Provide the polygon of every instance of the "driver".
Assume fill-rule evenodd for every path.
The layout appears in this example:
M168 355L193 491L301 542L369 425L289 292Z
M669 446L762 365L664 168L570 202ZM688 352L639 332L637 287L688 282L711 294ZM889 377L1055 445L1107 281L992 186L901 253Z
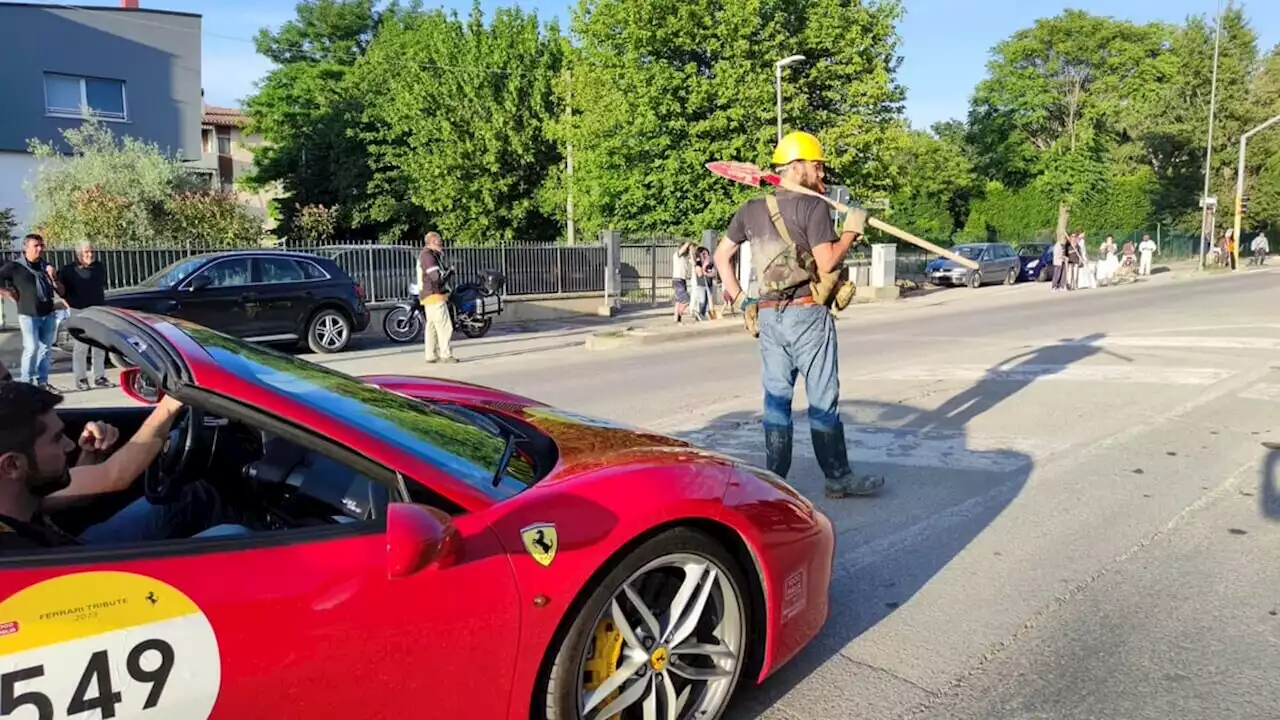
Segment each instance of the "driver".
M141 498L109 519L84 531L78 538L58 529L46 514L129 488L157 457L183 403L166 395L130 440L101 462L68 467L68 454L78 446L83 455L100 455L109 451L119 435L112 426L88 422L76 443L64 434L64 425L56 410L63 397L30 384L0 381L0 551L65 545L134 542L188 536L222 522L233 522L209 485L201 482L190 484L179 499L170 505L152 505Z

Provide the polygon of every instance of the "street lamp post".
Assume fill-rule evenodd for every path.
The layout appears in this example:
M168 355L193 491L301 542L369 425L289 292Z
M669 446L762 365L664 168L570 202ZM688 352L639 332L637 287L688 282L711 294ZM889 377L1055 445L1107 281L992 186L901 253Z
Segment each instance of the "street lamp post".
M777 136L779 143L783 136L782 80L782 68L806 60L806 57L802 55L794 55L775 62L775 79L776 95L777 117Z
M1240 138L1235 197L1234 231L1233 236L1235 243L1235 267L1239 268L1239 253L1241 242L1242 210L1242 201L1244 186L1244 180L1246 149L1248 139L1254 135L1270 127L1280 121L1279 114L1256 127L1244 133Z
M1215 42L1213 66L1211 85L1211 96L1208 123L1208 133L1204 177L1204 188L1202 196L1202 206L1207 201L1210 189L1210 167L1212 148L1214 117L1216 106L1216 88L1218 72L1220 40L1222 27L1222 2L1218 0L1215 34ZM1211 239L1213 228L1209 219L1212 215L1205 213L1202 217L1202 234L1199 263L1199 267L1203 270L1207 249L1207 238Z

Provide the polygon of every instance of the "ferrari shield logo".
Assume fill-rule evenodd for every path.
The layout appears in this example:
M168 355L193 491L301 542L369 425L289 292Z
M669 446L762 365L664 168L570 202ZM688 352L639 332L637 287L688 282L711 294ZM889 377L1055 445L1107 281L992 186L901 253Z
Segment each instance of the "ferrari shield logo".
M558 534L554 523L536 523L521 530L521 537L526 550L536 562L545 567L549 566L555 558L558 548Z

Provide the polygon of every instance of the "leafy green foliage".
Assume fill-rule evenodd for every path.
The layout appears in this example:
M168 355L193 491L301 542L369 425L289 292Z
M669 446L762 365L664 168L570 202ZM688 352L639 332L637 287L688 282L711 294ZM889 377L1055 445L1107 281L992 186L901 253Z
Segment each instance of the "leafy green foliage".
M554 240L560 233L554 210L540 203L551 170L562 161L558 147L545 131L557 111L554 80L561 71L563 40L554 24L543 30L535 15L516 9L500 9L487 25L477 3L466 22L438 11L398 17L385 23L350 80L361 91L362 128L355 133L365 143L372 167L378 168L371 186L379 195L397 197L401 201L370 204L365 219L388 227L393 237L410 229L399 222L406 201L431 221L431 227L453 242L474 245L504 244L522 240Z
M261 224L232 195L211 192L175 158L168 157L156 146L127 136L119 140L99 122L87 120L82 126L63 130L63 140L70 154L62 154L52 143L32 142L30 151L43 162L35 180L28 185L35 204L35 227L52 243L70 243L88 239L101 247L142 247L181 244L196 247L222 247L255 242L262 236Z
M4 247L10 247L17 237L17 223L14 208L0 208L0 240L5 243Z
M717 159L747 160L767 165L775 137L774 61L798 52L814 60L783 69L785 127L815 131L824 142L832 174L860 197L891 190L895 179L888 170L903 133L899 121L903 91L892 78L897 66L895 23L902 11L894 1L864 3L851 0L818 0L808 3L708 0L582 0L574 16L573 74L566 94L571 97L572 119L560 124L559 136L573 146L575 211L584 227L615 227L627 233L674 232L688 235L709 227L723 227L736 207L753 191L730 185L703 170L704 163Z

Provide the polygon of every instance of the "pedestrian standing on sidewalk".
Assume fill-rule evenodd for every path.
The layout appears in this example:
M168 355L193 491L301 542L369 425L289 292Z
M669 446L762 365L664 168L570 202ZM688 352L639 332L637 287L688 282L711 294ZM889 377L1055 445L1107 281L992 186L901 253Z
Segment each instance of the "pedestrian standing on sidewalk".
M874 493L885 483L881 476L856 476L849 465L844 428L840 418L838 345L834 320L827 306L814 300L809 283L838 268L851 245L864 233L866 213L858 207L848 213L841 237L837 237L828 207L822 198L782 190L750 200L736 212L714 255L727 299L739 310L747 298L732 270L732 260L741 244L750 241L759 294L757 319L763 374L766 467L784 479L790 470L793 440L792 403L797 375L803 375L808 403L808 418L815 457L824 474L826 497L837 498ZM819 139L808 133L794 132L784 137L774 151L773 163L781 177L818 192L824 192L825 160Z
M424 354L426 363L454 363L458 360L452 355L451 344L453 325L448 306L448 295L445 289L447 271L442 261L443 241L439 234L433 231L426 234L424 247L418 259L418 283L420 290L420 300L424 310Z
M55 300L57 296L55 269L44 259L45 242L41 236L33 233L24 238L22 255L0 267L0 286L17 304L23 343L23 350L19 381L35 384L51 392L58 392L49 382L50 356L56 330Z
M1155 242L1145 233L1142 240L1138 247L1139 257L1139 275L1148 276L1151 274L1152 262L1154 254L1157 248Z
M1051 291L1057 292L1064 289L1064 284L1066 260L1066 249L1067 245L1070 241L1070 237L1065 235L1060 239L1055 242L1053 248L1052 263L1053 261L1053 273L1051 287Z
M674 318L677 323L682 322L683 315L690 302L690 296L688 283L692 278L692 266L690 259L692 244L685 241L672 256L672 285L674 296Z
M86 309L104 304L106 279L104 266L96 257L92 243L84 241L77 245L75 260L61 268L57 276L64 298L71 310L72 317ZM105 375L105 350L82 342L74 342L72 372L77 390L86 391L91 388L87 365L92 361L92 387L107 388L114 386Z
M1251 264L1261 266L1265 264L1265 260L1269 252L1269 242L1264 233L1260 232L1253 240L1251 244L1251 248L1253 256Z
M1114 260L1117 252L1117 246L1112 235L1107 235L1100 247L1100 255L1102 260L1107 261Z

